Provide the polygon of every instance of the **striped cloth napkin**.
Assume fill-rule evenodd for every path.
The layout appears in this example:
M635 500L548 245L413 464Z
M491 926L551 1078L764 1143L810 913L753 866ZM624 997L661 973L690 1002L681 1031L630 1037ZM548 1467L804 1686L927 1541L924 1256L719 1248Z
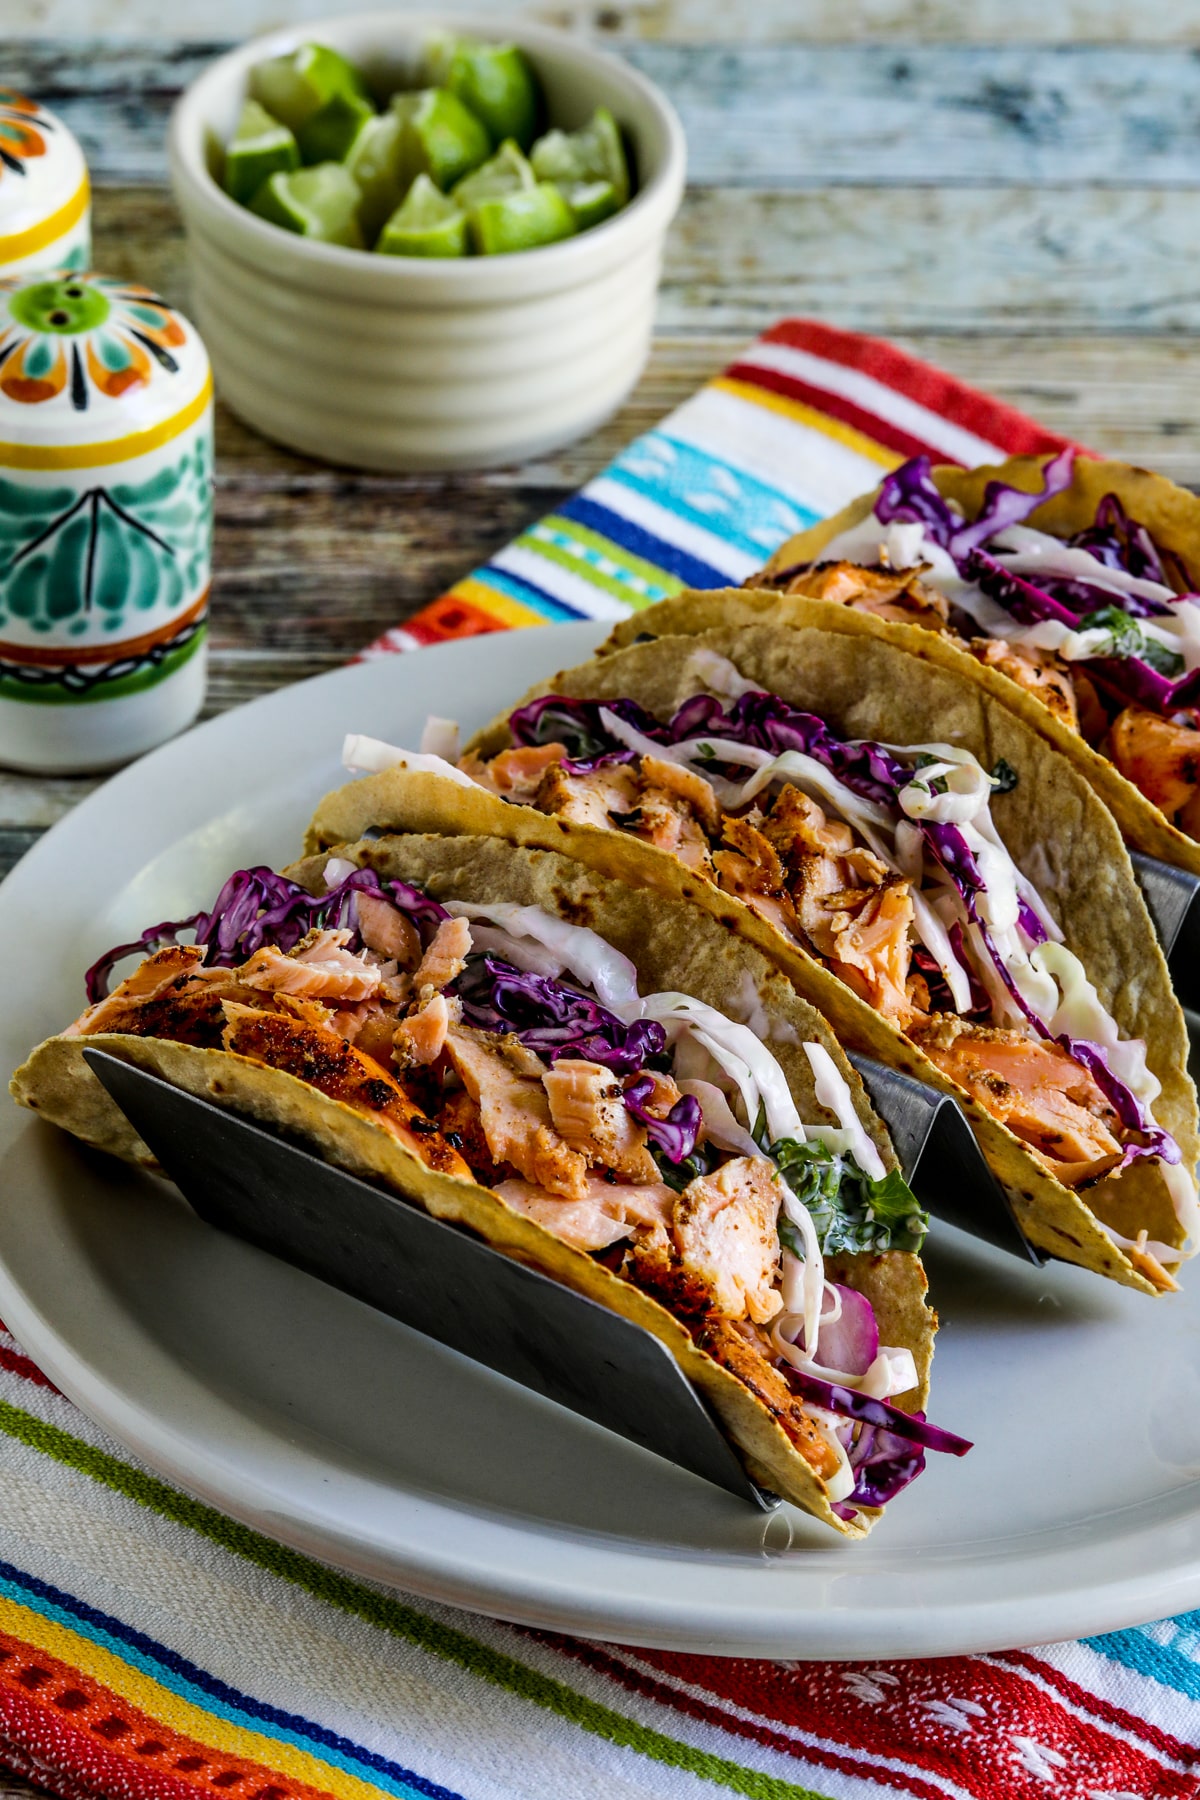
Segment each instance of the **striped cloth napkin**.
M378 1800L698 1800L721 1793L769 1800L1195 1800L1200 1793L1200 1614L1078 1643L929 1662L845 1665L763 1662L638 1651L498 1624L351 1578L249 1530L155 1477L58 1393L9 1336L0 1331L0 1758L70 1800L101 1795L129 1800ZM366 654L406 650L441 639L577 616L614 617L681 588L741 581L785 536L871 485L882 471L916 451L963 463L1062 446L1062 438L889 346L802 321L784 321L574 498Z

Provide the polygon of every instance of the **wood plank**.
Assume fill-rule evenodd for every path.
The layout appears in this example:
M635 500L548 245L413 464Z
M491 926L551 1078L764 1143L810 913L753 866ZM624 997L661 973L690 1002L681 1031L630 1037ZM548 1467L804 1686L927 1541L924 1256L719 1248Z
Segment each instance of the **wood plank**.
M814 314L867 332L1026 336L1183 332L1200 330L1200 297L1185 250L1195 239L1196 200L1190 193L1167 190L1098 191L1028 187L1003 190L861 188L790 194L722 188L689 192L668 242L657 329L665 335L752 334L781 314ZM189 293L181 227L169 196L150 187L103 190L96 195L96 232L103 265L110 274L144 279L187 310Z
M815 314L851 328L890 335L922 332L1027 335L1187 331L1200 329L1200 301L1186 249L1194 240L1196 198L1181 191L1134 189L1121 192L1048 187L999 189L873 189L786 194L727 189L699 190L688 195L668 246L658 329L668 333L705 329L752 331L782 313Z
M807 0L800 17L794 0L760 0L736 14L738 42L845 41L891 42L942 41L1057 43L1061 41L1195 43L1196 15L1193 0L1156 0L1155 6L1131 6L1128 0L974 0L967 6L960 0ZM473 0L472 14L498 22L518 17L593 34L603 41L630 39L723 42L732 36L729 0ZM5 21L8 39L36 36L74 37L102 32L125 36L150 35L162 28L161 0L28 0L17 16ZM284 13L276 0L207 0L203 8L177 11L170 21L181 40L235 40L279 25ZM285 16L296 23L329 16L330 0L290 0ZM399 5L396 14L427 8Z
M1028 45L1006 36L1002 44L677 44L649 41L624 44L625 56L673 97L688 131L693 185L820 189L841 185L994 185L1007 187L1042 181L1145 188L1196 186L1196 118L1200 108L1200 60L1164 45ZM81 137L98 182L164 182L166 120L176 93L206 65L220 45L105 38L71 45L40 40L17 47L10 80L54 106Z

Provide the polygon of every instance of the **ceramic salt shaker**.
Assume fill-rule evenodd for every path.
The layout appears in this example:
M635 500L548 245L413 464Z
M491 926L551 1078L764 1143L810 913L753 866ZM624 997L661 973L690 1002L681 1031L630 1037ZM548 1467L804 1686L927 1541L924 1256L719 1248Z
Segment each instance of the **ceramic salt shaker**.
M0 276L22 273L32 269L86 269L91 261L89 179L80 144L62 121L48 110L12 90L0 86Z
M91 273L61 270L0 278L0 763L27 771L82 772L112 768L171 736L196 718L206 680L206 622L212 534L212 382L204 344L190 323L144 286Z

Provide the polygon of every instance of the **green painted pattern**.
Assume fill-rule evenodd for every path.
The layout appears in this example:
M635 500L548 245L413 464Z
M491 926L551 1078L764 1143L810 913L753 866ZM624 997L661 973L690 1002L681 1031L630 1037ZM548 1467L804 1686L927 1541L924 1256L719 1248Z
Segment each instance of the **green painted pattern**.
M158 661L140 663L127 674L98 681L85 691L75 691L56 679L37 685L0 673L0 697L38 705L82 705L117 699L148 690L165 679L187 663L205 641L208 627L204 623L187 641L165 654Z
M461 1632L258 1533L149 1474L10 1403L0 1401L0 1430L18 1441L311 1594L315 1599L414 1645L609 1742L728 1789L751 1800L829 1800L827 1796L706 1752L641 1724Z
M41 487L0 477L0 629L14 623L38 633L93 634L98 619L105 634L128 635L149 612L169 613L190 604L206 583L212 517L211 446L207 431L198 432L179 460L138 483L119 482L80 493L69 486Z

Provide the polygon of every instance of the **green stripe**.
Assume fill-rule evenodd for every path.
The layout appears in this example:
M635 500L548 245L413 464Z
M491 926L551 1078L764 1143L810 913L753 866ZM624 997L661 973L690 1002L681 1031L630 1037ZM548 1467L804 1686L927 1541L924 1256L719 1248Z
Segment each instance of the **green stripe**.
M460 1667L475 1676L540 1707L605 1740L727 1788L752 1800L825 1800L829 1797L692 1747L638 1723L460 1632L258 1533L157 1478L8 1403L0 1401L0 1431L311 1594L316 1599Z
M670 572L632 554L613 541L572 520L552 515L538 522L606 559L647 583L659 594L670 596L683 591L685 584ZM577 555L540 535L536 526L515 540L518 545L561 566L630 604L653 604L653 596L642 594L628 582L601 572L591 560Z
M0 697L30 704L53 705L88 705L124 697L147 690L164 680L185 664L204 643L207 627L203 625L184 644L166 654L159 663L142 667L125 676L99 682L84 692L73 691L54 681L37 685L0 675Z

